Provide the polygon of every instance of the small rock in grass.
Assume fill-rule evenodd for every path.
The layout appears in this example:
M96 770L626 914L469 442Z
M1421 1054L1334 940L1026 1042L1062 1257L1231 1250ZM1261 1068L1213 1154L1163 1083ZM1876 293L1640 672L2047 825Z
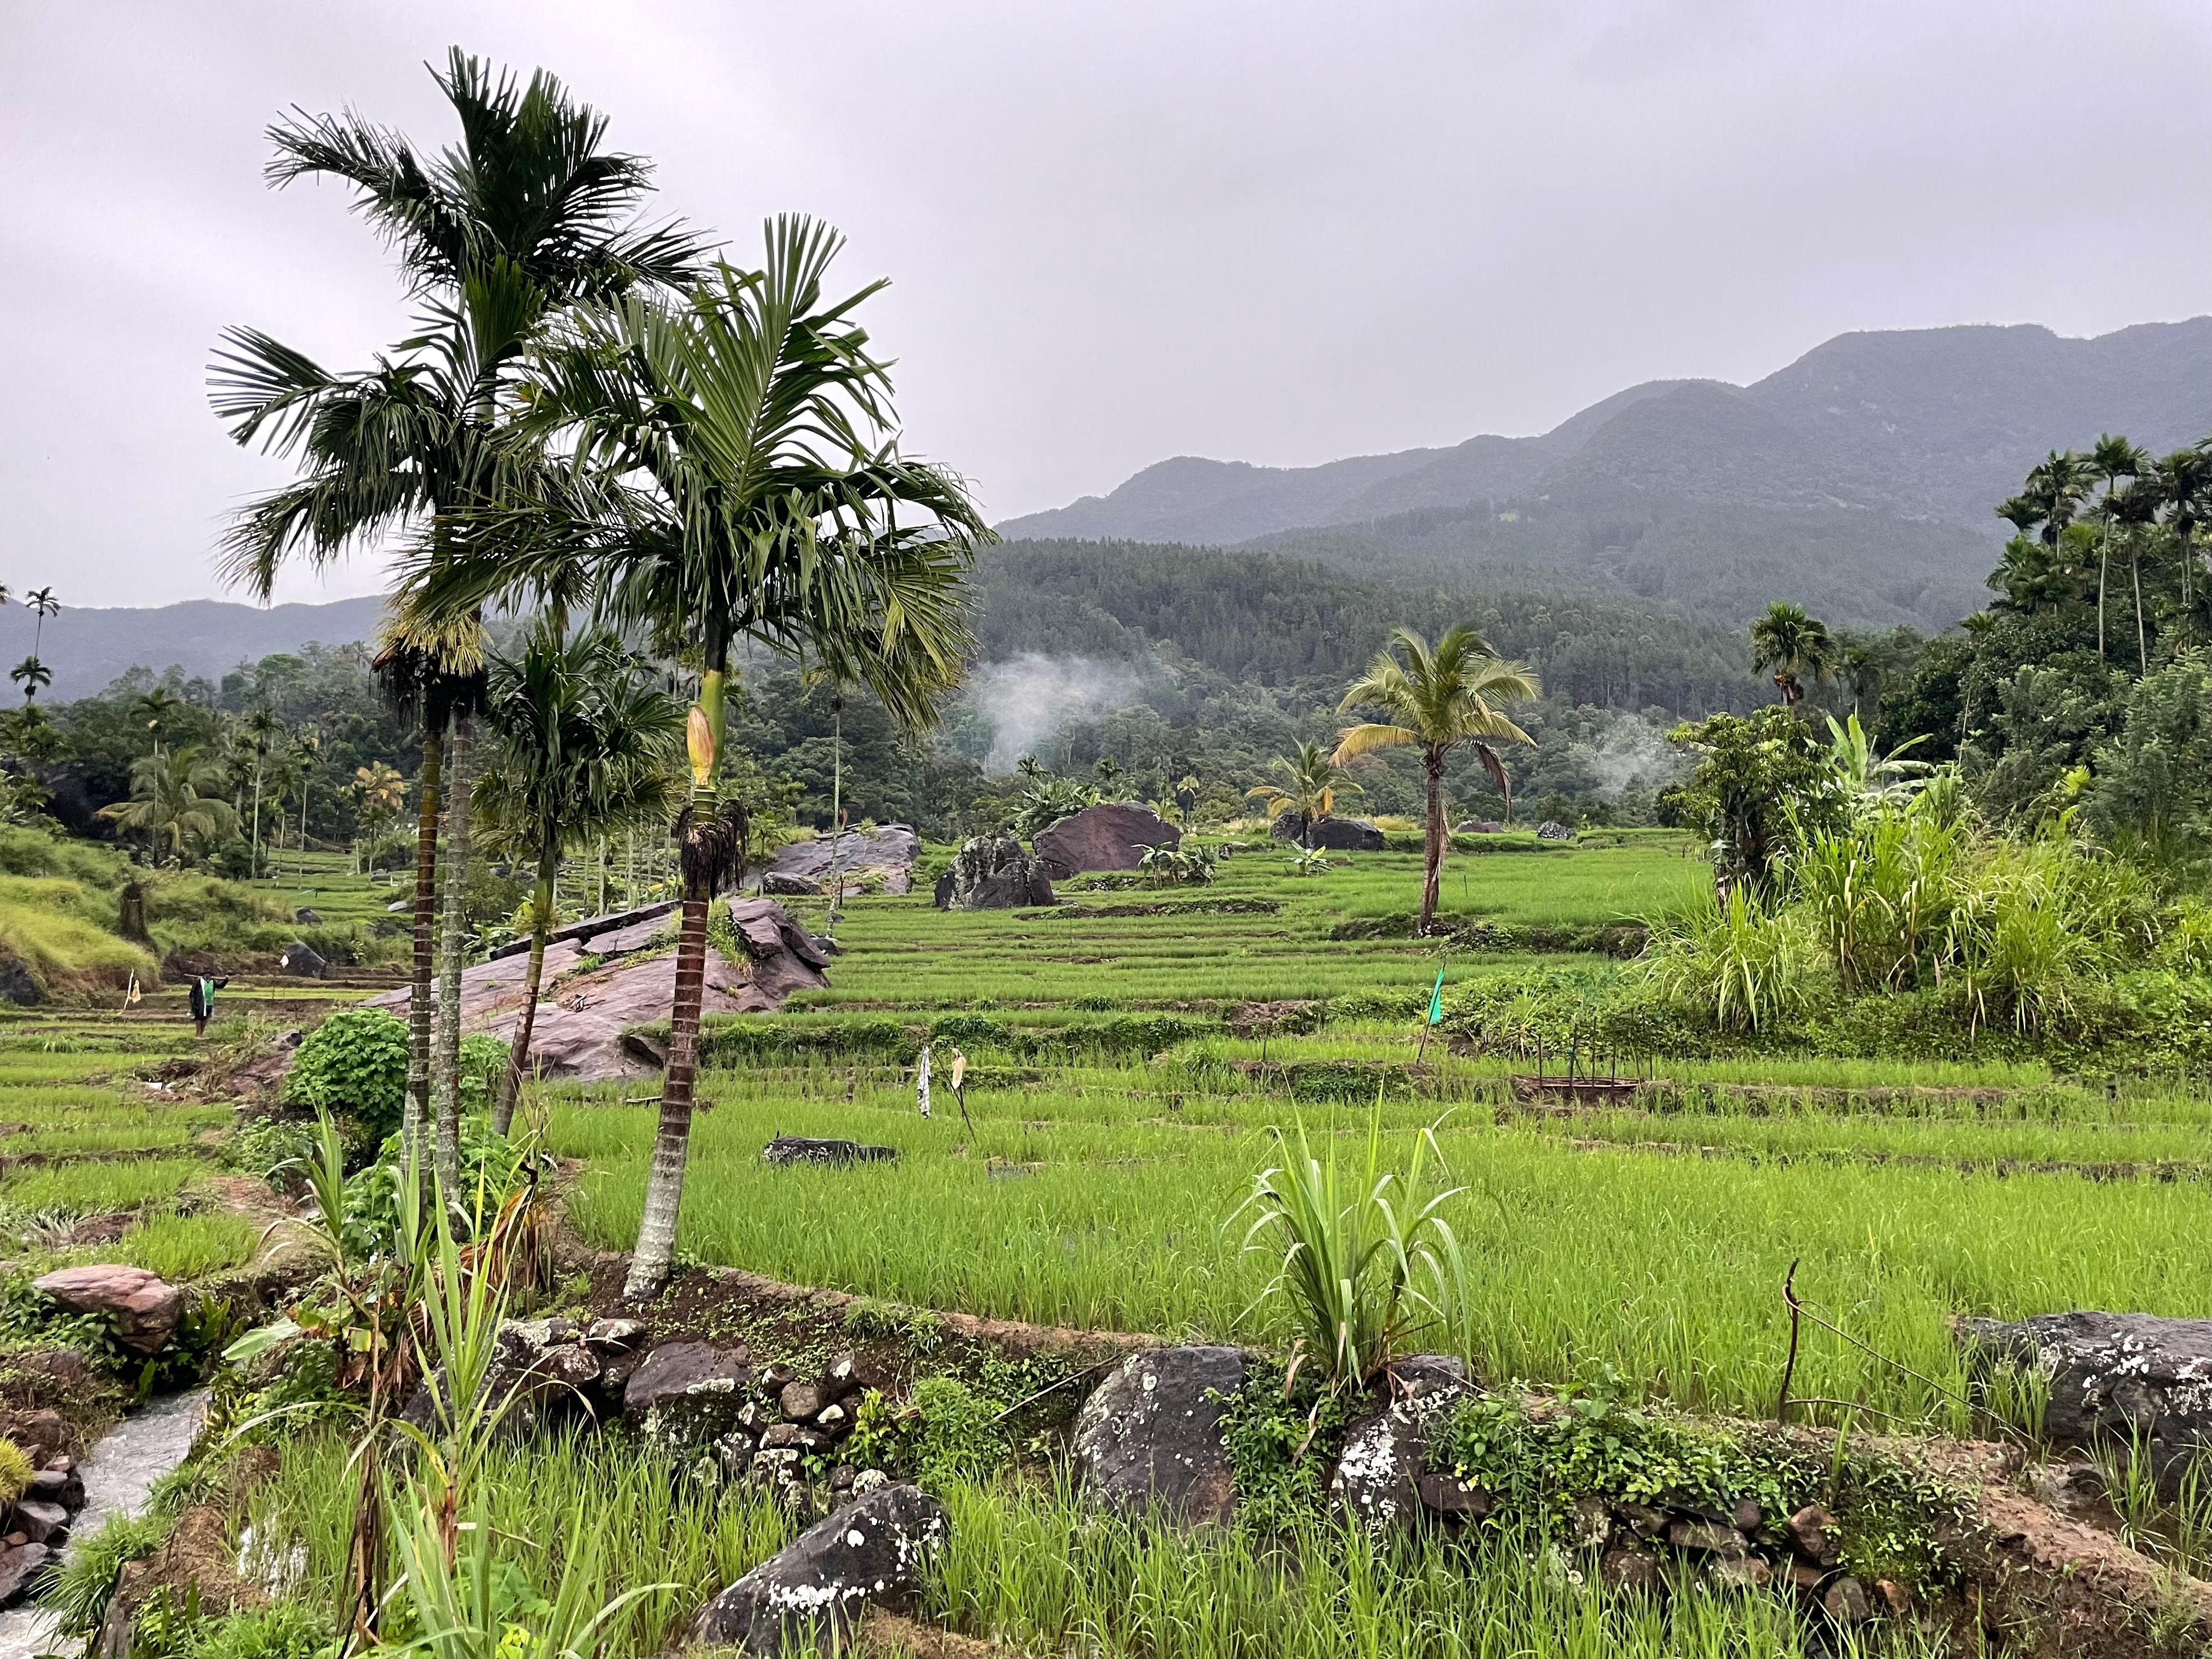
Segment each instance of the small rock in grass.
M780 1396L781 1391L797 1381L797 1374L792 1366L782 1362L773 1362L759 1373L759 1382L763 1393L771 1397Z
M834 1438L841 1437L850 1431L854 1421L853 1414L843 1403L834 1402L823 1407L814 1418L816 1427Z
M1731 1518L1734 1525L1738 1530L1747 1534L1754 1534L1765 1521L1765 1513L1762 1507L1754 1500L1744 1498L1736 1504Z
M794 1448L802 1454L817 1455L829 1449L830 1445L828 1437L814 1429L795 1423L781 1423L769 1426L762 1436L760 1443L763 1450L778 1450Z
M1873 1601L1863 1585L1855 1577L1846 1575L1837 1578L1823 1595L1821 1600L1823 1609L1840 1625L1855 1626L1867 1622L1874 1617Z
M1784 1528L1796 1549L1814 1561L1832 1564L1835 1559L1835 1546L1832 1535L1836 1522L1832 1514L1820 1505L1810 1504L1790 1516Z
M864 1381L858 1356L849 1352L835 1358L825 1370L822 1383L826 1397L831 1400L843 1400L861 1387Z
M640 1346L647 1335L647 1328L641 1321L624 1318L595 1320L586 1332L585 1340L589 1346L608 1352L626 1353Z
M1746 1539L1732 1527L1705 1521L1675 1521L1668 1531L1668 1541L1674 1547L1731 1559L1747 1554Z
M1632 1500L1621 1500L1613 1506L1617 1513L1638 1533L1646 1538L1657 1539L1666 1533L1671 1518L1662 1510Z
M855 1475L852 1484L852 1490L856 1496L864 1496L890 1484L889 1474L878 1468L870 1468L862 1469Z
M1600 1563L1600 1578L1607 1587L1620 1592L1648 1594L1658 1590L1662 1580L1662 1565L1657 1556L1647 1550L1623 1545L1607 1551Z
M1243 1385L1246 1362L1241 1348L1194 1346L1139 1352L1108 1374L1079 1411L1073 1437L1074 1457L1087 1495L1112 1510L1128 1515L1155 1507L1186 1522L1230 1521L1233 1507L1231 1467L1221 1426L1226 1404Z
M827 1402L821 1389L812 1382L795 1381L784 1386L778 1395L779 1406L787 1417L796 1421L805 1421L816 1418Z
M65 1533L69 1521L68 1512L57 1504L25 1498L14 1507L16 1527L30 1542L48 1543L56 1533Z
M1585 1495L1577 1499L1573 1506L1575 1547L1587 1550L1601 1549L1610 1538L1613 1522L1607 1504L1602 1498L1593 1495Z
M1913 1605L1912 1593L1907 1586L1895 1580L1882 1578L1875 1582L1875 1589L1892 1613L1901 1616L1911 1613Z
M1717 1589L1764 1589L1771 1583L1771 1570L1765 1560L1754 1555L1717 1556L1706 1564L1703 1575L1706 1582Z

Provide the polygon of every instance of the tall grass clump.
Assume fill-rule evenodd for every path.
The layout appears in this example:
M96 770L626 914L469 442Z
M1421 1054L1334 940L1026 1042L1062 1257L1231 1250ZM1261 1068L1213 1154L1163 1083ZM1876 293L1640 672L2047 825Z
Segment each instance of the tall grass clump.
M1360 1387L1403 1352L1409 1336L1426 1323L1448 1324L1465 1275L1457 1239L1443 1211L1461 1189L1440 1190L1431 1172L1443 1163L1432 1129L1417 1136L1410 1164L1403 1174L1383 1166L1380 1110L1370 1121L1363 1167L1340 1167L1338 1136L1329 1136L1324 1154L1316 1156L1301 1121L1296 1124L1296 1156L1261 1173L1240 1215L1252 1216L1243 1240L1246 1250L1280 1251L1279 1264L1261 1297L1283 1303L1304 1347L1334 1385ZM1291 1140L1277 1130L1277 1140L1288 1155Z
M1692 1007L1717 1027L1730 1032L1753 1032L1802 1012L1812 1002L1814 959L1811 933L1802 917L1785 908L1767 908L1747 885L1739 884L1723 896L1706 896L1688 910L1655 922L1643 967L1653 986L1668 1000Z

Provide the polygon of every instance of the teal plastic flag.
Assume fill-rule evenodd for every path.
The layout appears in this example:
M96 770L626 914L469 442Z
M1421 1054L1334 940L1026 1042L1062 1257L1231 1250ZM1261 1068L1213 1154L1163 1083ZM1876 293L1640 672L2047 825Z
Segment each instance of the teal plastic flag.
M1432 992L1427 1012L1427 1022L1431 1027L1441 1023L1443 1013L1441 994L1445 972L1440 969Z

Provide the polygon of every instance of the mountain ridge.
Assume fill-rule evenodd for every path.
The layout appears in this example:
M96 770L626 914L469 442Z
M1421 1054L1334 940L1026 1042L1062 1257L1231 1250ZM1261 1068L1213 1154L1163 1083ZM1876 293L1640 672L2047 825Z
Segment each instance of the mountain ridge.
M1128 538L1234 545L1291 532L1364 526L1412 512L1522 502L1615 502L1625 492L1680 520L1714 508L1864 514L1857 542L1778 520L1776 572L1838 576L1814 561L1885 564L1887 544L1934 542L1916 556L1933 558L1940 593L1918 619L1941 628L1970 608L2001 532L1992 510L2047 449L2087 446L2102 431L2119 431L2159 452L2212 433L2212 314L2075 338L2036 324L1976 325L1838 334L1747 386L1713 380L1652 380L1623 389L1534 436L1479 435L1459 443L1287 469L1180 456L1141 470L1109 493L1000 524L1008 538ZM1688 533L1679 556L1695 562L1698 538ZM1602 527L1591 519L1585 538L1602 548Z

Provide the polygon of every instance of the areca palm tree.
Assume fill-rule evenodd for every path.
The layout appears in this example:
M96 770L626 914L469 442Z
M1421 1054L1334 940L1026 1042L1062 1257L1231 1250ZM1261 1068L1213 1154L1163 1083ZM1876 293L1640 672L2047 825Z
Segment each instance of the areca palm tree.
M805 218L780 218L768 226L763 269L718 267L678 306L640 299L583 307L568 339L526 381L524 441L553 441L579 465L535 499L477 514L470 546L425 550L409 580L422 605L442 612L480 604L518 584L558 605L589 591L607 621L647 632L661 652L700 665L698 697L686 718L693 786L678 830L683 902L675 997L655 1150L626 1296L651 1296L665 1283L672 1252L688 1148L709 902L739 872L746 827L741 809L719 797L729 652L740 637L810 659L827 678L865 684L896 721L918 731L935 721L934 696L957 682L969 639L957 588L977 544L994 538L959 477L897 453L889 375L853 313L881 283L830 301L822 285L842 239Z
M2106 595L2112 530L2120 506L2119 479L2138 477L2149 465L2147 453L2123 436L2101 434L2087 459L2087 471L2104 479L2106 489L2100 505L2100 570L2098 592L2098 632L2100 660L2103 660L2106 650ZM2135 588L2139 635L2143 665L2147 667L2147 647L2142 641L2140 584L2138 574Z
M2197 531L2212 514L2212 438L2196 446L2174 451L2154 462L2137 488L2148 487L2163 521L2174 532L2183 574L2184 613L2194 618L2195 538Z
M260 844L261 809L267 759L283 728L277 716L264 706L252 709L240 723L242 732L252 755L253 799L251 840L251 869L253 876L258 878L261 869Z
M445 737L455 709L480 704L485 683L484 636L472 613L445 629L404 613L388 617L373 665L380 690L401 720L416 724L421 738L414 899L409 1079L402 1120L403 1142L410 1154L420 1154L422 1129L432 1119L431 1075L437 954L437 846Z
M58 613L62 607L55 599L52 587L48 586L30 592L24 596L23 604L34 611L34 638L33 657L38 656L42 645L43 622L48 617ZM0 587L0 603L6 602L6 590Z
M1316 821L1332 815L1337 793L1358 794L1362 789L1319 744L1301 741L1293 757L1276 757L1269 768L1283 781L1279 784L1262 784L1246 791L1247 798L1261 801L1271 823L1285 812L1294 812L1301 821L1300 844L1311 848Z
M203 759L198 749L188 746L142 757L131 765L132 798L101 809L99 814L127 832L143 833L157 855L165 842L172 862L181 862L188 843L205 846L237 830L237 812L219 793L222 782L221 768Z
M497 739L497 761L477 780L472 793L487 842L517 859L535 860L536 879L531 902L532 931L523 1005L491 1118L495 1133L507 1133L529 1059L559 866L565 854L625 830L667 823L681 799L684 716L680 704L645 676L615 633L597 629L568 637L550 619L538 625L516 653L491 659L487 692L487 720Z
M152 754L158 755L161 752L161 735L175 715L183 700L164 689L158 687L138 696L133 704L134 713L143 720L150 737Z
M1364 674L1347 689L1340 708L1373 707L1386 712L1389 719L1344 729L1331 761L1340 766L1361 755L1391 746L1411 745L1420 750L1426 784L1424 878L1419 927L1425 933L1434 920L1443 851L1449 839L1443 800L1443 765L1449 752L1463 744L1473 746L1493 780L1506 788L1504 770L1493 745L1499 741L1530 742L1528 736L1494 705L1535 699L1540 693L1534 670L1502 659L1474 629L1461 624L1446 631L1432 647L1416 632L1403 626L1394 630L1392 643L1376 657Z
M1834 674L1841 661L1839 647L1824 622L1809 615L1802 605L1778 601L1751 625L1754 672L1771 672L1784 704L1792 706L1803 700L1805 678L1824 683Z
M27 707L33 703L39 690L51 684L52 677L50 670L33 653L9 671L11 681L23 689Z
M327 178L350 188L354 207L397 252L418 316L414 337L363 372L336 374L259 331L231 329L217 351L213 402L237 441L298 458L303 476L246 506L225 538L224 571L265 600L283 563L295 558L319 568L357 546L438 543L464 505L499 498L529 453L495 440L504 381L565 306L690 276L700 244L681 224L641 225L635 213L648 189L649 163L605 148L606 121L542 70L524 84L454 48L436 82L461 125L462 143L431 155L354 113L298 118L271 127L270 184ZM421 969L435 924L437 764L424 773L424 813L432 831L419 838L415 923L418 1001L432 994ZM457 770L465 771L470 703L428 697L454 720ZM417 1017L417 1042L428 1042L428 1003ZM443 718L425 734L426 749L442 742Z

